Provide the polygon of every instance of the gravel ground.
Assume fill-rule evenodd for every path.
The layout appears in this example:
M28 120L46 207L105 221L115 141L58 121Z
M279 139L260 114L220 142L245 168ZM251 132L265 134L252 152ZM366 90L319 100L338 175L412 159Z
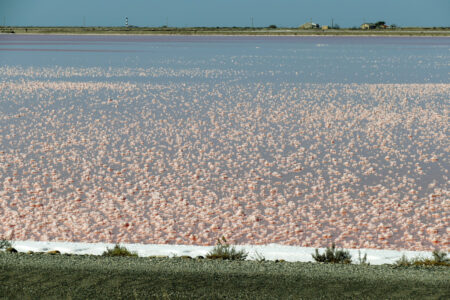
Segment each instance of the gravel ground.
M374 266L350 265L335 265L312 263L298 263L266 261L262 262L250 261L223 261L202 259L176 258L126 258L92 256L35 254L16 254L0 253L0 298L8 299L31 298L79 299L94 298L121 298L125 299L160 298L172 299L185 298L279 298L283 299L316 298L385 298L450 299L450 271L448 267L396 267L388 265Z

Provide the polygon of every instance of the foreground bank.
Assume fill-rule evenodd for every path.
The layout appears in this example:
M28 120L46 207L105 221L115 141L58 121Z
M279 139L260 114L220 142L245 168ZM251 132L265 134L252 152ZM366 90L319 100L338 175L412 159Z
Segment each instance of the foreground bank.
M230 261L182 258L134 257L107 257L97 256L8 253L1 252L0 257L0 296L8 298L69 298L73 299L104 298L142 299L147 298L234 298L261 299L300 298L341 298L345 297L374 298L442 299L450 297L450 272L448 267L395 267L391 265L376 266L358 265L337 265L313 263L262 261Z

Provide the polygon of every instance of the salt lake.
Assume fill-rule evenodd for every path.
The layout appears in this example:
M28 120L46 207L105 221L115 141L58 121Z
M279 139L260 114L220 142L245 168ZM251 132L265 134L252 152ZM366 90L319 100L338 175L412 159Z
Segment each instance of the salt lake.
M450 39L419 37L316 37L188 36L0 35L0 234L20 240L196 245L213 245L218 237L225 236L232 244L276 244L309 247L323 247L335 242L339 247L408 250L450 249L449 151Z

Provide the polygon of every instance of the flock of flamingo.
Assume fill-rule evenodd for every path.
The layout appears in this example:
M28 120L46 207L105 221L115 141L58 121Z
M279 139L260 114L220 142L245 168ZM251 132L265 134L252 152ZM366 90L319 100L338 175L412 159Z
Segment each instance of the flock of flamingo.
M11 79L0 81L0 233L18 240L213 245L218 237L224 236L233 244L278 244L315 247L323 247L335 242L338 247L422 250L450 250L449 133L449 106L450 84L309 84L265 82L151 82L159 73L134 70L122 72L149 79L138 82L110 82L104 68L44 68L2 67L0 73ZM172 75L198 77L211 75L193 70L184 70ZM87 73L96 80L72 80ZM28 75L27 80L15 78L20 75Z

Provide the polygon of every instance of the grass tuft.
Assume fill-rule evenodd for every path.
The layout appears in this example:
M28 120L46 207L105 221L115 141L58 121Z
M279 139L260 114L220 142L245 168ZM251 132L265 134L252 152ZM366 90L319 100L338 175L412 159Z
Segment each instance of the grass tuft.
M331 247L327 247L326 251L322 254L319 253L318 249L315 250L315 254L312 254L312 256L316 262L331 263L340 263L347 264L351 263L351 256L349 252L349 251L342 249L336 249L335 242L334 244L333 242Z
M411 266L412 264L412 260L409 260L404 253L401 258L396 261L395 264L397 266Z
M113 249L107 248L107 250L101 255L104 256L125 256L136 257L138 256L137 253L133 252L131 252L123 246L121 246L118 244L116 244Z
M266 260L264 256L256 250L255 249L253 260L254 260L258 262L264 262Z
M236 250L235 247L228 244L224 236L222 239L218 239L217 242L216 246L208 253L207 252L206 258L211 259L234 260L239 260L241 261L246 259L248 255L248 253L244 250Z
M361 252L362 251L358 250L358 261L360 265L369 265L371 264L367 262L367 253L363 254L365 255L361 257Z

